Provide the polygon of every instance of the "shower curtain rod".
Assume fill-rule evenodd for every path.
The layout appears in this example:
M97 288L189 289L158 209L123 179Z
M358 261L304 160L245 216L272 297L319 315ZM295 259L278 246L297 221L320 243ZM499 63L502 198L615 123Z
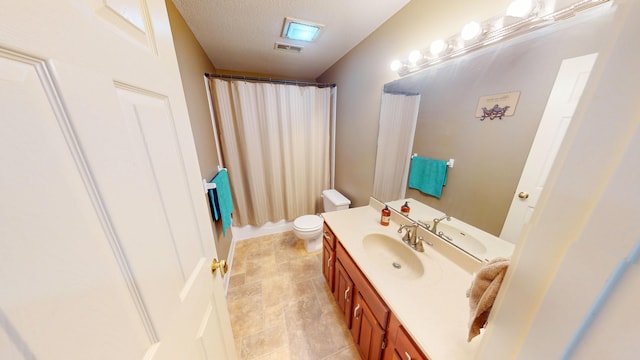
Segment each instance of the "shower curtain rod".
M421 95L419 94L421 93L407 91L403 91L391 90L383 89L383 93L387 94L396 95L415 96Z
M336 83L319 83L302 81L294 80L276 79L242 76L233 75L217 74L213 74L205 73L206 78L216 78L236 80L241 80L259 82L279 83L284 84L288 84L302 86L314 86L322 88L327 87L336 87Z

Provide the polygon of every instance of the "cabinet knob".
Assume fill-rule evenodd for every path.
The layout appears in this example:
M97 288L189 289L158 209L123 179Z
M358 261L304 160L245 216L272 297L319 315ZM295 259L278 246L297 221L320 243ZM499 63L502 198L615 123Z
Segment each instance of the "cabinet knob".
M323 237L328 240L330 239L330 237L328 233L326 232L328 231L324 231L323 233Z
M518 195L519 198L522 199L527 199L529 196L530 195L526 192L520 192Z

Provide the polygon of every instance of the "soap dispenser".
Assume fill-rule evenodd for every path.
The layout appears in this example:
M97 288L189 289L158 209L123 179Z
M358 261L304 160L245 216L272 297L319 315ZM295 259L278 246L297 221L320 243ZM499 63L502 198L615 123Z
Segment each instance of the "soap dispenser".
M388 226L390 222L390 219L391 213L387 205L384 205L386 206L382 209L381 214L380 224L384 226Z
M401 213L404 215L408 217L409 216L410 208L408 204L408 201L405 201L404 205L401 206Z

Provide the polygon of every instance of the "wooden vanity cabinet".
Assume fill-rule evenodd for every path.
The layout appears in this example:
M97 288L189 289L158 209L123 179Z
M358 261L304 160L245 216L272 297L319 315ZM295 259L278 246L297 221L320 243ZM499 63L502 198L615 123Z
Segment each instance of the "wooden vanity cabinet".
M369 282L331 230L325 222L324 227L323 254L323 274L344 317L345 322L351 333L362 359L367 360L428 360L384 302Z
M353 301L354 287L353 281L339 260L335 262L335 288L334 295L336 302L342 313L347 327L350 328L352 323L352 317L351 319Z
M353 318L351 328L351 332L358 351L363 359L380 359L383 351L385 330L380 324L364 299L362 293L358 292L354 302Z
M383 357L384 360L428 360L428 359L414 342L395 316L391 314L387 333L386 344Z
M390 313L389 309L362 273L341 244L337 241L336 248L336 286L342 290L342 283L349 284L348 279L352 285L350 294L351 300L351 307L347 308L346 300L348 296L344 296L345 300L344 309L341 305L339 297L336 298L340 307L344 310L345 320L360 354L363 359L380 359L382 355L385 331Z
M323 248L322 269L323 275L332 293L335 292L334 284L335 282L335 242L336 244L335 236L331 230L325 222L323 225Z

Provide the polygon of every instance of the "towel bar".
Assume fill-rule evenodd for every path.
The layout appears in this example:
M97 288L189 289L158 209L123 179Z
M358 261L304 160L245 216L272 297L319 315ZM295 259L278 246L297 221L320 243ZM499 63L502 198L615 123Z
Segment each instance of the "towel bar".
M207 192L208 194L208 190L217 188L215 183L211 183L205 179L203 179L203 186L205 195ZM218 166L218 173L222 170L227 170L226 168L219 165Z
M205 179L203 179L203 183L204 191L205 194L208 193L208 190L217 188L215 183L211 183L209 182Z
M452 158L447 161L447 165L449 168L453 168L454 166L455 159L452 159ZM412 160L415 156L418 156L418 154L416 153L412 154L411 156Z

